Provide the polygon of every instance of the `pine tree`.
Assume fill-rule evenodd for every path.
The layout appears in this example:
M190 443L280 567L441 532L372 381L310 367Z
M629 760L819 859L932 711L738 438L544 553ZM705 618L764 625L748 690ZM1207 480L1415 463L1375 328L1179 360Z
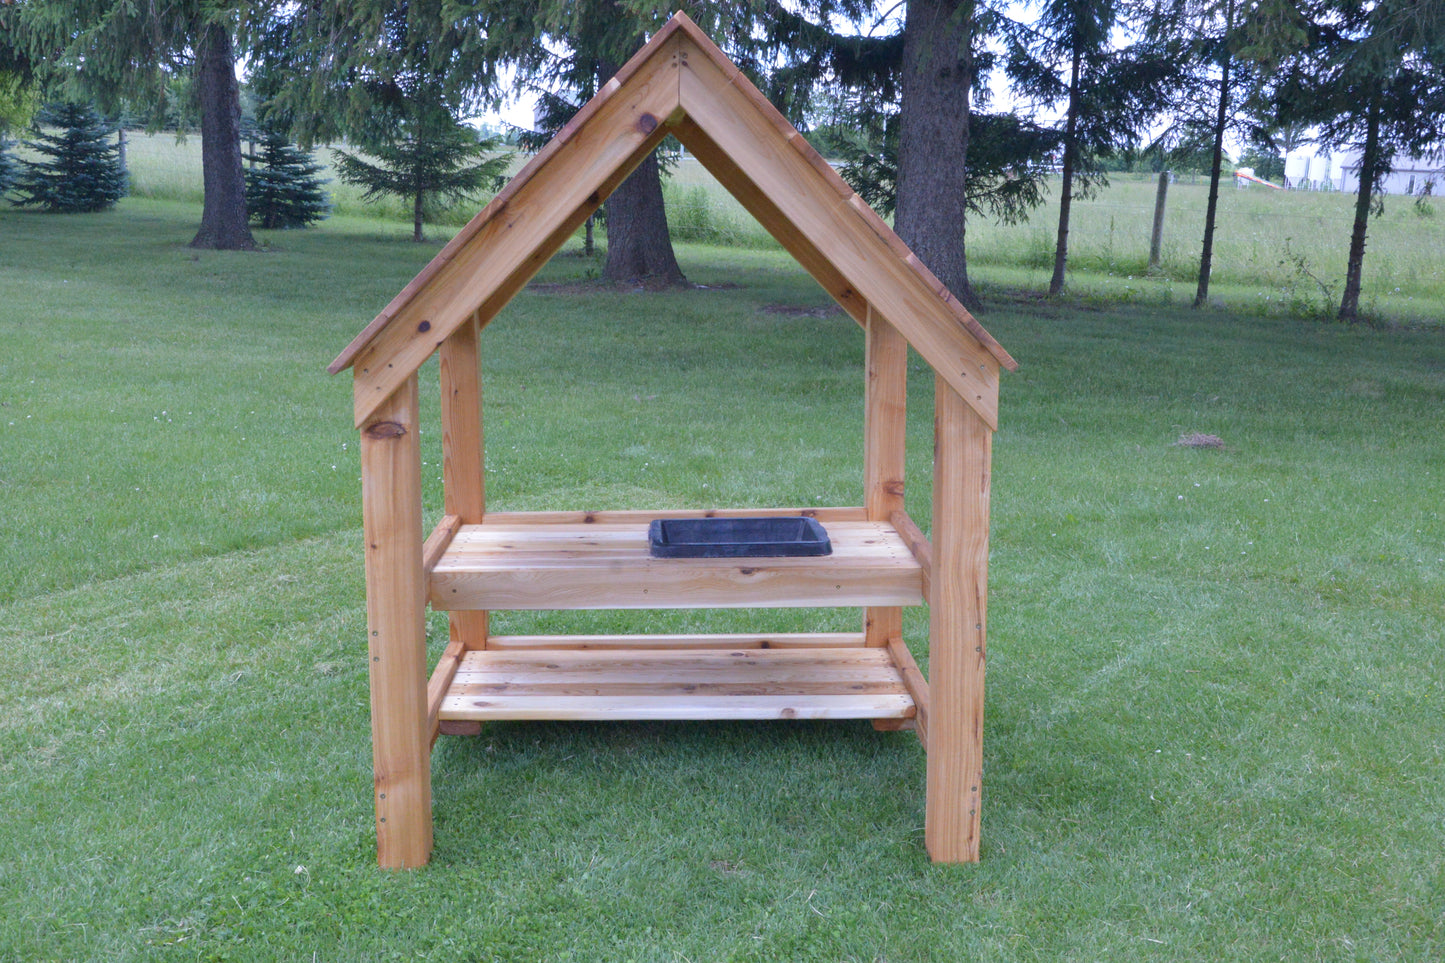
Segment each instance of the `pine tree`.
M126 192L126 177L119 163L117 147L109 140L111 132L90 105L67 102L47 108L40 116L41 123L61 129L57 134L41 133L38 140L26 145L48 159L24 163L17 187L20 197L17 204L41 206L51 213L94 212L112 207Z
M339 150L337 168L342 180L365 188L363 200L371 200L388 193L411 199L413 211L413 241L424 241L423 224L426 213L441 202L465 199L482 190L503 173L509 158L504 153L480 160L494 142L479 142L476 131L454 119L444 106L435 103L430 109L418 108L414 119L397 127L388 138L379 138L365 150L380 163L373 163Z
M327 182L317 177L322 168L309 153L291 145L282 134L267 130L262 132L260 150L257 155L247 155L247 159L260 164L245 170L247 208L252 222L263 229L303 228L326 217L331 208L322 186Z
M12 142L0 135L0 197L8 193L18 176L18 164L10 152Z

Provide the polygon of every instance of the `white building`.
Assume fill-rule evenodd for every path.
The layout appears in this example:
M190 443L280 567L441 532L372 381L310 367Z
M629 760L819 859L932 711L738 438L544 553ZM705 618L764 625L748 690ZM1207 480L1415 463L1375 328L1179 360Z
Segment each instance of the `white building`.
M1306 146L1286 154L1284 180L1287 189L1332 190L1353 193L1358 191L1361 153L1353 150L1330 150ZM1445 195L1445 151L1420 157L1395 155L1391 173L1386 176L1380 186L1384 194L1419 195L1427 191L1438 196Z

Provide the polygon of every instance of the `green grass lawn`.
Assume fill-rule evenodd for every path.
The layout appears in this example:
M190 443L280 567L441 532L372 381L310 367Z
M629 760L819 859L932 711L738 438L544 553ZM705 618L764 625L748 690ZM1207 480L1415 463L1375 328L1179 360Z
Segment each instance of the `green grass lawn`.
M131 199L109 214L68 217L0 211L0 960L1403 960L1445 957L1445 570L1440 447L1445 436L1445 336L1438 325L1387 331L1082 295L1054 304L999 297L982 320L1023 365L1004 380L995 458L983 859L973 866L931 866L922 846L924 758L915 738L854 723L666 724L491 724L479 738L443 738L433 759L437 850L428 869L392 874L374 868L358 467L348 381L323 367L434 252L396 225L336 217L317 230L263 234L267 254L191 252L196 207ZM655 296L596 286L594 261L563 255L483 335L490 505L501 509L852 504L861 498L862 333L777 251L681 246L683 268L703 289ZM507 614L499 631L850 629L853 612ZM913 359L909 511L927 528L932 377ZM440 513L438 431L423 436L429 522ZM1222 438L1222 450L1176 445L1194 431ZM923 611L907 627L926 669ZM432 369L422 380L435 418Z

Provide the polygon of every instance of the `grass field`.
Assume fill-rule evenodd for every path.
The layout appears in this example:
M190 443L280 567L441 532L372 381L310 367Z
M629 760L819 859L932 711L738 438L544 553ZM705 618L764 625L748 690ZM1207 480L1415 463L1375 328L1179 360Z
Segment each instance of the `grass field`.
M1004 384L995 459L983 860L975 866L930 866L922 848L924 758L913 736L852 724L494 724L476 739L443 739L434 759L437 854L427 870L392 875L374 868L358 472L348 381L322 368L435 250L375 221L335 217L315 231L263 234L268 254L188 251L195 206L133 199L112 213L64 218L0 209L0 799L0 960L1402 960L1445 958L1445 544L1439 450L1445 430L1445 338L1439 328L1384 331L1155 305L1009 301L982 319L1023 364ZM707 289L644 296L586 283L595 263L561 256L484 334L490 500L498 509L850 504L861 498L861 333L776 251L682 245L684 269ZM850 629L853 612L509 614L502 631ZM913 361L909 511L927 527L931 377ZM429 523L440 512L438 431L424 435ZM911 612L907 628L924 667L924 612ZM1220 436L1222 450L1177 446L1190 431Z
M1238 191L1228 182L1221 193L1210 296L1219 306L1264 316L1308 318L1333 317L1342 293L1354 197L1337 193L1287 192L1258 187ZM1147 272L1155 190L1155 176L1118 174L1096 199L1075 203L1071 220L1070 286L1075 296L1111 303L1190 304L1195 295L1207 189L1205 178L1185 177L1170 188L1160 272ZM1387 324L1438 324L1445 316L1445 204L1437 200L1418 208L1411 199L1388 197L1382 216L1371 221L1365 266L1362 309L1366 316ZM979 217L967 225L971 274L985 297L1007 298L1019 291L1046 291L1052 267L1057 219L1057 183L1045 204L1023 225L1001 225ZM776 251L776 244L694 159L678 163L666 186L670 225L679 240ZM172 135L132 135L129 149L135 194L141 197L199 201L199 139L177 144ZM379 216L410 224L409 209L393 197L377 204L362 204L358 190L333 178L329 187L337 214ZM442 226L459 226L473 211L465 207L439 217Z

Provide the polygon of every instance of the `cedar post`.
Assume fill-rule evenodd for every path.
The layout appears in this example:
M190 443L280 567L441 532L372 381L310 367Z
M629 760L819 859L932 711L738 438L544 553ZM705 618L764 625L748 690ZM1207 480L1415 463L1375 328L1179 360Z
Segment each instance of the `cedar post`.
M865 510L869 521L889 521L894 512L903 510L906 444L907 342L870 304L866 316L865 366L866 370L864 439ZM865 610L864 627L865 641L868 646L886 646L891 638L902 638L902 610L898 607L872 607Z
M973 862L979 859L984 689L989 490L992 431L941 376L935 384L935 445L933 521L932 528L933 562L930 596L929 723L927 734L927 767L925 843L932 860L940 862Z
M425 583L422 561L422 517L417 375L413 373L365 422L361 430L360 454L362 467L370 679L378 862L383 868L411 868L426 864L432 844L429 732L427 726L426 676Z
M906 445L907 340L870 305L866 307L865 323L864 506L869 521L890 521L893 512L903 510ZM894 607L865 607L863 623L865 645L872 647L888 646L892 640L902 645L902 608ZM886 731L898 730L908 720L874 719L873 727Z
M444 512L457 516L462 524L481 524L485 508L484 453L481 401L479 319L474 314L445 340L439 351L443 456ZM485 649L488 633L488 614L484 611L458 611L449 613L450 639L461 650Z

